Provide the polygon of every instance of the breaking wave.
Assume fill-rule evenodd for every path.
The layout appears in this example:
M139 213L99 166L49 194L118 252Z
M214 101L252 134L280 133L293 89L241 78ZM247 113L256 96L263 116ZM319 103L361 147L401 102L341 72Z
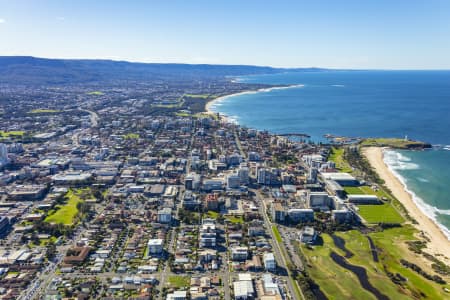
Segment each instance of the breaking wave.
M411 159L400 153L393 150L387 149L383 151L383 157L384 161L390 170L397 178L401 182L403 186L405 191L410 194L413 201L419 209L435 223L447 237L450 241L450 229L440 223L437 219L438 215L450 215L450 209L440 209L427 203L408 187L407 183L407 179L401 175L398 171L401 170L409 170L420 169L419 165L411 162ZM420 179L417 180L421 181Z

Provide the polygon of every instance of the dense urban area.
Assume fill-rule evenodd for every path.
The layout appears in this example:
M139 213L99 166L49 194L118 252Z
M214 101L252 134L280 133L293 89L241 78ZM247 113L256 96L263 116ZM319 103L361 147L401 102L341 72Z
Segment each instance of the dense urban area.
M173 300L196 299L256 299L271 300L296 299L444 299L448 292L449 268L436 257L424 251L426 240L412 225L414 221L376 175L361 154L361 148L377 141L369 140L349 143L315 144L302 135L280 136L236 125L220 115L206 112L204 105L220 96L261 88L265 85L238 83L224 76L184 78L166 76L154 80L126 83L122 79L106 84L38 84L6 83L0 86L0 299L164 299Z

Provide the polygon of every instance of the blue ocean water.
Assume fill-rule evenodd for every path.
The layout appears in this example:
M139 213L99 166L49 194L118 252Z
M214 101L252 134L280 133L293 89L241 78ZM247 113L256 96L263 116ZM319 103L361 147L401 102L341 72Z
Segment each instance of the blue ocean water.
M450 237L450 177L450 71L320 71L248 76L236 78L239 82L293 85L297 86L284 89L276 89L227 97L212 104L211 110L222 113L242 125L276 133L305 133L311 135L313 140L320 141L325 133L354 137L395 137L402 138L406 135L412 139L442 145L439 150L415 152L411 151L390 151L386 153L385 160L404 183L418 205L444 228Z

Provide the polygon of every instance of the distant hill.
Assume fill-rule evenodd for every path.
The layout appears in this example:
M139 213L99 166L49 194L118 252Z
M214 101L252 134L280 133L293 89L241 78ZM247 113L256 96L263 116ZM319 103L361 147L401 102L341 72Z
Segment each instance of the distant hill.
M288 69L242 65L176 64L152 63L135 63L122 61L102 60L48 59L25 56L0 56L0 83L17 84L53 85L74 84L103 84L123 82L155 81L168 79L178 81L210 79L218 79L227 76L233 76L255 74L266 74L290 71L315 71L320 69L311 68L307 69Z

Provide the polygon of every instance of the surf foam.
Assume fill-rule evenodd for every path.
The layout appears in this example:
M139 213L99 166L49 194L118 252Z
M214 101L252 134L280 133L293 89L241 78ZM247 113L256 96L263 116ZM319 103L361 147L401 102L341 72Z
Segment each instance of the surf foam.
M450 241L450 230L438 221L437 216L439 214L450 215L450 210L440 209L427 203L408 187L407 183L407 179L402 176L397 170L407 170L416 169L420 168L420 166L411 162L411 159L405 156L398 152L386 148L383 152L383 159L386 164L388 168L394 175L402 184L406 192L411 195L413 201L419 209L435 223L447 237Z

